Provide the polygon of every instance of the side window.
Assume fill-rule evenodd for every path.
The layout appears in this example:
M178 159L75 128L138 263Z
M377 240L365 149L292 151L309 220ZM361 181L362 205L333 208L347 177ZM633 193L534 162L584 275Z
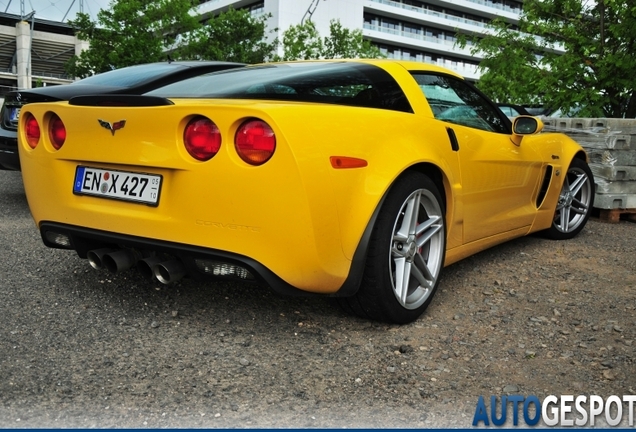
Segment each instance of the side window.
M452 77L432 74L414 73L413 75L426 98L433 112L436 119L473 128L500 133L508 133L509 128L499 112L480 94L464 81Z

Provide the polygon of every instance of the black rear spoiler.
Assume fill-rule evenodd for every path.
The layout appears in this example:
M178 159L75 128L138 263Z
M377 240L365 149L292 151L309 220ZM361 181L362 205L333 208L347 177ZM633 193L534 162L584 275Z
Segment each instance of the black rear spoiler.
M173 105L173 102L166 98L153 96L129 95L93 95L91 96L78 96L74 97L69 100L69 105L86 106L101 106L124 107L139 107L160 106Z

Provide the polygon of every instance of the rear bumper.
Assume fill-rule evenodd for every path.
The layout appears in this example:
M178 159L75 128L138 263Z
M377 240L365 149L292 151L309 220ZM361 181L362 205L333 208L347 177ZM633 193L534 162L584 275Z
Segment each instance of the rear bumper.
M55 248L75 250L81 258L87 258L89 251L105 248L122 249L128 249L136 251L140 257L146 257L159 255L179 260L186 269L186 274L194 278L232 279L269 285L273 290L283 295L304 296L310 296L315 294L295 288L283 280L262 264L248 257L229 252L183 244L115 233L51 222L41 222L40 227L40 233L46 246ZM237 266L248 271L253 277L245 278L229 275L219 275L204 271L202 263L211 263L211 262L228 265ZM69 246L63 246L51 240L53 234L66 236L70 241Z

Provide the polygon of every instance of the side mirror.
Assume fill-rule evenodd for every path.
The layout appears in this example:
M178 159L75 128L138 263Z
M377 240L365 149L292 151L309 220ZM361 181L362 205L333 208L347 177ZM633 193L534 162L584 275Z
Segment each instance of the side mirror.
M544 125L542 121L539 118L530 116L523 115L516 117L513 121L513 135L511 136L511 140L515 145L519 146L524 135L531 135L540 133L543 129Z

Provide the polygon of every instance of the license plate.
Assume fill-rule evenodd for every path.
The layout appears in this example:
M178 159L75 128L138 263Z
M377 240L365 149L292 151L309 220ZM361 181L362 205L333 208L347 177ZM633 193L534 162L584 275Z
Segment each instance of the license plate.
M93 196L112 199L122 200L146 204L152 206L157 206L159 199L162 181L162 176L149 174L138 173L115 170L107 170L82 166L77 166L76 171L73 192L76 194Z
M20 112L21 108L19 107L17 108L10 108L9 115L9 120L12 122L17 122L19 119Z

